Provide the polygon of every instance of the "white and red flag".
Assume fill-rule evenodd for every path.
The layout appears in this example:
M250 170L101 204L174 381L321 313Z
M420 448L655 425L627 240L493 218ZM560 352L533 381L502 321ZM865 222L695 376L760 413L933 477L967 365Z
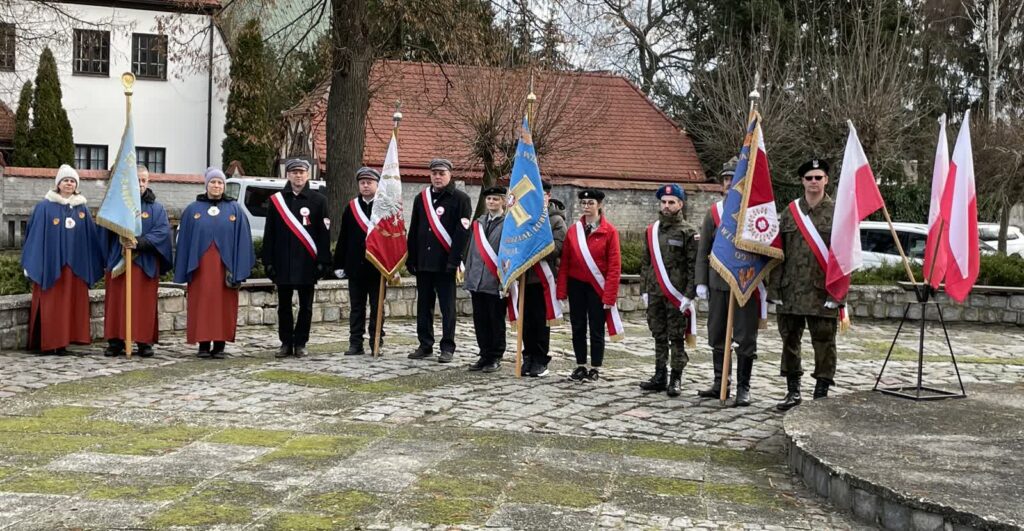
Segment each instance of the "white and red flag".
M885 205L876 183L875 179L852 122L848 121L849 133L837 189L826 275L826 290L837 301L843 300L849 290L852 272L862 265L861 245L859 231L859 222Z
M366 258L375 265L386 278L391 278L398 269L405 263L407 256L407 246L405 222L403 217L402 194L396 135L393 133L388 149L374 201L369 222L369 229L366 239Z
M923 268L926 282L934 288L938 288L945 276L947 256L945 246L942 244L947 227L940 218L940 212L945 183L950 167L948 144L946 133L946 117L944 113L938 120L940 125L933 170L930 207L928 221L928 233L924 257Z
M946 237L944 243L946 251L945 291L955 300L962 303L973 288L978 275L980 260L974 166L969 124L970 112L966 111L954 148L948 176L946 180L941 203L941 218L947 227L944 231Z

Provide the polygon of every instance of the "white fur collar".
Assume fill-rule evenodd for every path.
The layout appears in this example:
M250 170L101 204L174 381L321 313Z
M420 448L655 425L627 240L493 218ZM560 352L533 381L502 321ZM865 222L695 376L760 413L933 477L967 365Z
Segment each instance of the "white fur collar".
M82 194L75 194L66 199L57 192L53 190L49 190L44 197L47 200L56 203L71 206L73 207L87 204L87 200Z

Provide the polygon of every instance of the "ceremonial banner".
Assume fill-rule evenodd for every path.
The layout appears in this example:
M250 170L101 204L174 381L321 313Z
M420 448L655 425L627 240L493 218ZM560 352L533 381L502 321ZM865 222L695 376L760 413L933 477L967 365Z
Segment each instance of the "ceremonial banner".
M925 277L925 282L936 288L941 284L945 275L947 258L945 246L943 244L943 235L948 228L941 220L940 213L944 188L950 165L949 160L948 142L946 135L946 117L944 113L939 119L940 126L933 168L931 198L928 222L928 232L924 257L923 270Z
M512 284L517 278L554 249L554 242L544 196L538 163L529 128L528 118L524 116L521 135L517 147L510 179L510 187L507 199L507 214L504 221L501 241L498 252L499 276L502 292L508 291Z
M947 228L944 230L947 259L945 278L945 291L957 302L963 303L972 289L979 274L980 256L980 245L977 224L977 209L973 157L969 123L970 113L967 111L958 134L942 199L941 214Z
M717 228L710 259L711 265L730 285L739 305L743 307L772 269L780 262L783 256L778 214L776 210L766 151L760 124L761 118L757 112L752 112L733 181L724 201L721 213L721 222Z
M141 204L140 187L138 177L134 129L130 105L127 110L125 127L120 146L111 171L105 196L97 214L97 223L124 238L133 240L142 233ZM123 260L116 265L112 273L115 277L122 272L125 264Z
M398 269L405 263L407 256L406 228L403 216L402 193L397 145L397 137L393 134L388 149L371 213L369 231L366 238L366 258L387 278L391 278Z

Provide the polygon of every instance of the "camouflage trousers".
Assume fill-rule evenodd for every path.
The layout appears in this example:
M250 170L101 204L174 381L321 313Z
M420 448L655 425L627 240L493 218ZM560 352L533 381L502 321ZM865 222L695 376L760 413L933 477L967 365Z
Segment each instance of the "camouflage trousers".
M651 293L649 296L647 312L647 321L655 342L655 352L656 366L663 367L669 363L671 349L671 369L681 371L687 364L689 359L685 349L685 333L687 329L688 319L660 293Z
M779 313L777 317L778 328L783 343L781 363L781 376L801 376L803 372L801 364L801 341L805 327L810 333L815 357L814 378L826 380L832 385L836 369L837 359L836 341L837 321L836 317L821 317L817 316Z

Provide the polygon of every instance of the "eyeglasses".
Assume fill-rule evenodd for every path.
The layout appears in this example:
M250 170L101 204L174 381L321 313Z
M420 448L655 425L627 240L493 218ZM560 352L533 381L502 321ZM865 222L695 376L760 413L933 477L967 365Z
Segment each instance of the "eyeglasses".
M599 203L595 200L589 199L584 199L579 201L580 206L594 206L598 204Z
M826 176L822 175L807 175L802 178L806 181L810 181L812 180L816 181L820 181Z

